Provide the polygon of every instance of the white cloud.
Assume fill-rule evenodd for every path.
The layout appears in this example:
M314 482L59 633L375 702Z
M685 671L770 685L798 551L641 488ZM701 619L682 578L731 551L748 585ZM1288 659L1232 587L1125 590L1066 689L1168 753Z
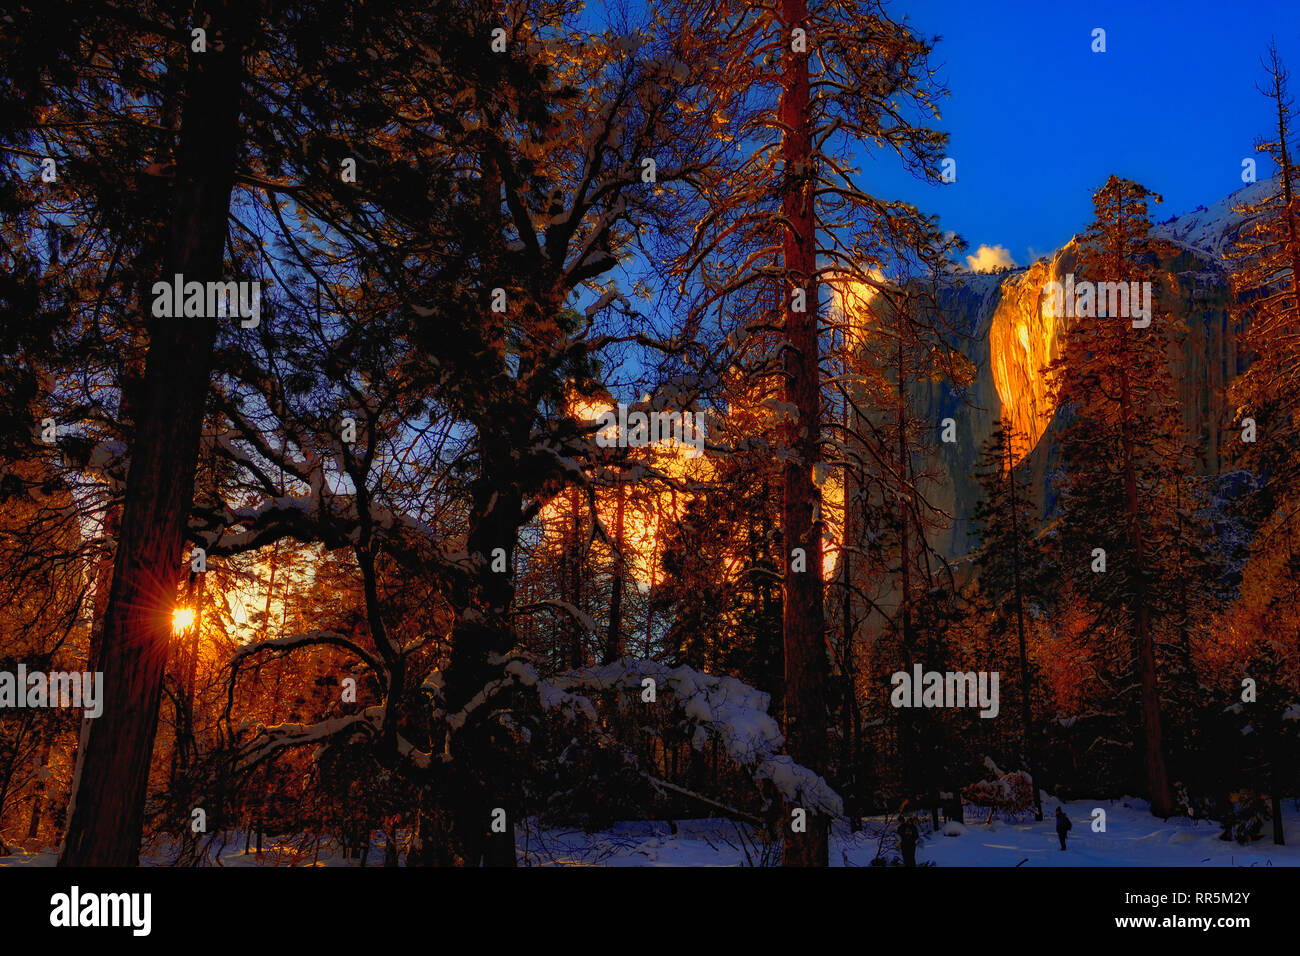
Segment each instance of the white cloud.
M1017 265L1007 249L999 245L997 246L980 245L976 254L966 256L966 261L969 269L974 272L989 272L996 268L1013 267Z

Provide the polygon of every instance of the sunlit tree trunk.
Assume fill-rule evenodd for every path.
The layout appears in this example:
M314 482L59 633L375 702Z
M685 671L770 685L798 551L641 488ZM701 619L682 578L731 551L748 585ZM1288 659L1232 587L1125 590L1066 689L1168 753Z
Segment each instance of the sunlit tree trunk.
M784 173L782 211L786 224L782 249L789 293L785 306L784 398L797 412L783 476L784 603L783 616L785 674L784 699L786 747L793 760L820 774L825 772L827 748L826 693L827 675L822 584L822 521L813 470L820 459L821 422L814 198L810 168L812 160L809 71L806 52L796 51L791 32L804 24L807 12L805 0L783 0L781 20L785 44L780 111ZM829 863L828 821L810 813L806 833L785 833L783 866L825 866ZM793 557L797 551L803 554L802 569Z
M602 663L609 664L618 659L622 654L622 603L624 584L623 558L626 493L623 483L619 480L614 487L617 498L614 526L614 548L609 617L604 654Z
M1031 779L1036 821L1042 821L1041 784L1036 773L1038 764L1035 758L1032 727L1028 665L1021 564L1018 505L1016 496L1014 462L1012 451L1011 423L1004 420L1003 428L1009 499L1012 525L1014 594L1016 613L1019 663L1021 687L1021 718L1026 770Z

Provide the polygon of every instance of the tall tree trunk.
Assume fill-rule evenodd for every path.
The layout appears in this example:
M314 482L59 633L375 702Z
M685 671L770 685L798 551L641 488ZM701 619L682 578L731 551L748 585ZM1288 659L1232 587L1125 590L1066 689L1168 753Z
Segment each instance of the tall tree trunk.
M1273 77L1275 86L1274 98L1277 105L1280 167L1288 237L1288 255L1292 271L1291 280L1292 308L1300 312L1300 229L1297 225L1298 216L1292 186L1292 166L1287 143L1288 119L1288 102L1279 61L1274 47L1272 51L1274 59Z
M1271 806L1273 837L1274 845L1285 845L1284 827L1282 813L1282 798L1278 788L1280 780L1278 772L1275 766L1271 769Z
M785 34L780 116L782 124L784 263L790 293L785 304L784 398L797 412L784 467L783 521L785 557L783 624L785 670L784 705L786 748L792 759L820 775L826 772L827 726L825 708L827 675L822 584L822 522L814 470L820 458L821 423L815 228L808 53L795 51L790 32L805 25L807 0L783 0L781 21ZM787 832L783 847L783 866L825 866L829 864L828 820L810 813L805 834ZM791 553L801 548L806 565L798 571ZM803 302L796 301L795 291L803 292Z
M656 512L654 529L650 539L650 553L648 557L648 569L649 579L645 597L645 606L646 610L644 626L644 659L648 660L652 659L653 645L654 599L657 582L657 573L659 529L658 516Z
M1133 572L1136 636L1138 642L1141 692L1141 711L1147 782L1152 813L1165 819L1173 813L1173 802L1165 759L1162 722L1156 671L1154 638L1151 632L1144 544L1137 487L1130 387L1127 365L1127 326L1120 322L1121 352L1118 368L1120 395L1125 507Z
M474 587L479 614L463 615L455 627L450 662L446 672L446 699L449 712L458 712L491 680L500 675L500 669L489 663L490 656L508 651L515 641L508 615L515 588L511 572L522 500L516 487L498 490L500 476L508 474L511 442L506 434L479 436L484 473L476 482L468 541L469 554L480 556ZM513 781L504 765L507 755L500 749L508 744L495 736L492 727L483 725L481 711L452 737L452 757L447 805L452 859L462 865L516 866L514 827L517 821L510 791ZM498 807L506 810L506 833L491 832L492 813ZM491 571L491 554L499 548L505 550L506 573Z
M180 699L180 712L177 716L175 736L172 784L174 789L180 778L188 773L193 757L197 755L194 709L197 671L198 647L202 626L202 612L206 573L200 573L191 581L186 593L186 605L194 608L194 620L186 631L184 646L180 648L177 663L181 688ZM192 782L186 778L184 784L188 792Z
M183 685L187 711L189 716L191 731L193 731L193 719L199 651L199 645L203 622L203 606L206 577L206 571L197 575L197 585L195 589L195 617L187 650L186 667Z
M490 662L494 656L507 652L515 644L515 632L509 614L515 593L513 569L523 502L517 449L527 447L531 426L530 413L506 400L499 407L485 408L476 423L479 471L472 485L467 547L476 564L455 601L461 612L454 627L444 694L448 712L457 713L490 681L500 676L500 668ZM445 787L441 818L446 821L446 846L439 858L466 866L517 866L515 842L516 806L511 796L514 783L508 764L510 741L501 739L500 729L485 724L483 707L447 742L452 759ZM506 362L507 314L488 311L484 338L493 354L500 357L492 376L502 384L511 380ZM481 210L485 224L498 221L501 199L501 173L494 160L485 158L482 163ZM505 833L492 833L493 813L498 807L506 811ZM504 571L493 571L494 558L504 555Z
M112 582L115 554L120 534L121 504L111 502L105 512L104 538L113 542L113 549L100 558L96 571L94 601L86 669L92 673L100 671L100 661L104 628ZM78 741L72 757L73 770L70 792L74 795L78 787L85 759L86 745L94 719L83 716L79 729ZM125 404L134 387L128 382L123 388ZM141 302L143 306L148 300L142 293Z
M576 483L570 491L570 513L571 523L566 565L568 573L565 583L564 598L576 609L580 607L581 597L583 565L580 541L581 535L580 490ZM569 640L569 663L572 668L582 668L585 663L582 625L576 617L569 614L566 618Z
M900 308L896 365L897 383L897 403L896 424L898 448L898 517L900 560L900 598L901 636L904 669L910 673L916 648L916 639L911 616L911 576L910 525L907 500L908 454L906 431L906 372L904 342L906 316ZM923 778L919 749L922 729L919 725L921 716L908 707L899 710L899 744L902 782L905 800L909 800L922 790Z
M45 800L46 780L41 779L36 782L32 798L32 808L27 835L27 840L35 840L39 834L40 824ZM38 759L40 767L48 767L54 737L54 733L46 733L42 742Z
M609 664L618 659L622 654L621 628L622 624L622 603L624 584L623 559L626 490L621 479L614 485L618 496L615 515L613 569L609 617L604 654L602 663Z
M842 705L842 748L840 776L844 784L845 807L852 832L860 830L861 820L857 810L857 740L858 710L856 704L856 684L853 651L851 554L848 545L848 469L846 465L844 472L845 505L842 524L844 539L842 564L843 592L841 599L841 639L843 700Z
M90 726L81 773L72 800L66 843L59 865L137 866L149 772L177 585L182 574L181 549L191 507L198 448L216 333L216 317L154 319L145 373L144 395L132 448L120 538L105 623L101 661L105 677L103 714ZM240 102L243 77L241 31L252 15L242 4L213 3L210 35L221 30L222 49L190 54L169 243L168 266L160 280L181 273L187 281L220 280L240 131Z
M852 468L846 459L842 471L843 504L841 526L842 581L841 610L841 638L844 697L842 715L842 750L840 775L844 783L845 807L852 833L859 832L861 825L858 785L858 737L860 718L856 692L856 672L854 656L853 581L852 553L859 540L851 500ZM848 436L851 420L851 402L847 393L842 406L841 428L844 435ZM847 339L844 348L845 359L844 374L851 375Z
M1292 308L1300 316L1300 229L1297 225L1296 199L1292 187L1292 166L1287 143L1288 109L1281 70L1274 51L1274 68L1273 75L1278 115L1279 149L1283 195L1286 213L1288 249L1291 271ZM1278 773L1275 759L1271 762L1272 770L1271 788L1274 844L1281 845L1285 844L1281 798L1278 786ZM1287 514L1287 540L1289 553L1294 539L1290 531L1294 510ZM1294 567L1294 554L1290 552L1288 565Z
M1032 783L1036 821L1042 822L1043 817L1039 779L1036 774L1037 764L1034 751L1030 698L1030 684L1027 657L1027 646L1024 617L1024 606L1020 562L1020 543L1013 456L1011 447L1010 422L1006 422L1004 429L1008 483L1012 523L1014 594L1016 606L1018 645L1021 689L1021 715L1026 769Z

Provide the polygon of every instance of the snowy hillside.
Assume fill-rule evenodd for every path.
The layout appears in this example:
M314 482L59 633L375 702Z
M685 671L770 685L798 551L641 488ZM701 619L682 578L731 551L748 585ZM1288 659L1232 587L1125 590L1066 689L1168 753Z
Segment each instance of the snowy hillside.
M1155 226L1152 231L1153 235L1199 251L1209 253L1216 261L1220 260L1242 223L1242 216L1233 209L1244 203L1254 203L1268 195L1275 186L1274 180L1263 180L1246 186L1207 207L1203 206Z

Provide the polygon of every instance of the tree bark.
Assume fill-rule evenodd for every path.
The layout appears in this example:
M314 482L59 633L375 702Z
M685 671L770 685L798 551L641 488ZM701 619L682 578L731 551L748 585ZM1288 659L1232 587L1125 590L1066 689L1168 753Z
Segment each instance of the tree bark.
M155 319L146 364L144 392L133 449L100 657L105 678L103 714L89 728L84 762L73 799L61 866L137 866L143 814L177 585L182 575L181 548L191 507L198 448L217 326L215 317L201 318ZM221 50L211 41L205 53L190 53L169 241L168 266L160 280L179 272L189 282L221 279L229 204L236 166L243 70L241 42L237 32L252 16L239 5L217 2L211 8L210 41L220 27Z
M899 537L900 559L900 597L901 637L904 656L903 666L910 671L915 649L915 640L910 611L911 581L909 526L906 492L907 466L905 364L903 341L905 317L900 310L899 315L897 359L897 404ZM905 799L911 799L921 788L917 740L919 733L914 712L906 708L899 711L900 729L900 758Z
M522 501L516 487L501 490L497 479L506 474L511 442L505 434L481 435L480 445L484 470L475 487L468 546L469 554L481 556L475 586L479 614L462 616L455 629L450 661L446 674L446 704L452 714L464 707L486 684L500 674L500 669L489 663L491 655L507 652L515 641L507 614L515 593L511 571ZM493 736L492 727L483 725L483 713L477 713L452 737L452 761L446 808L452 859L461 865L515 866L517 861L514 837L515 809L510 798L511 779L502 764L505 758ZM490 832L492 810L499 807L506 809L506 833ZM505 550L506 573L491 571L491 554L499 548Z
M622 602L624 585L623 556L626 491L620 477L614 488L618 497L615 515L613 569L608 627L602 663L608 665L622 656Z
M1016 604L1018 645L1021 686L1021 715L1025 752L1026 771L1031 778L1036 821L1042 822L1043 816L1039 779L1036 775L1037 763L1034 756L1026 635L1025 630L1023 592L1021 577L1019 528L1010 424L1007 420L1004 429L1009 496L1012 524L1014 593Z
M786 750L794 760L818 774L825 774L827 747L827 725L825 709L827 675L822 584L822 525L814 470L820 458L820 427L821 423L816 254L808 53L794 51L790 32L805 24L807 0L783 0L781 18L785 47L780 108L783 168L782 213L786 223L783 246L785 270L790 293L785 304L784 398L798 412L783 469L783 520L785 557L783 623L785 672L784 698ZM782 860L784 866L825 866L829 864L828 820L809 812L806 833L790 833L788 820ZM795 549L801 549L806 563L799 571L792 556ZM804 291L803 303L795 302L795 290Z
M1165 758L1154 644L1154 638L1151 632L1145 561L1145 543L1140 521L1140 504L1138 498L1130 388L1127 369L1127 356L1123 350L1127 339L1127 330L1122 321L1120 327L1121 352L1118 370L1120 393L1125 505L1133 567L1136 636L1138 642L1141 691L1141 711L1147 781L1152 813L1165 819L1173 813L1173 804Z

